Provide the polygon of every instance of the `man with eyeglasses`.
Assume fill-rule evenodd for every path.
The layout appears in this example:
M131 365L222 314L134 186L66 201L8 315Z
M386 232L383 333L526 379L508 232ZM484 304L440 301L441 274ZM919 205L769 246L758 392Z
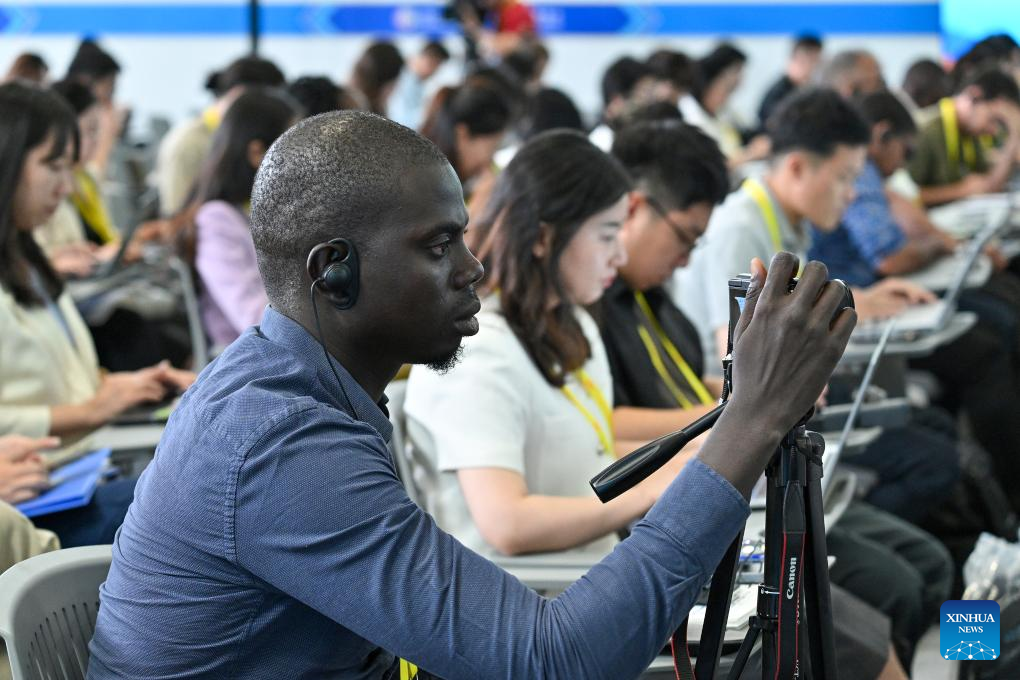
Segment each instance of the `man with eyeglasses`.
M730 188L725 159L715 142L697 128L676 120L637 123L624 129L616 137L612 151L636 182L630 197L629 215L621 230L621 240L627 252L627 261L613 285L603 294L598 312L614 379L614 425L619 439L647 440L695 420L714 406L721 390L721 379L703 381L702 352L696 329L679 310L662 287L677 268L685 266L695 246L705 230L714 207L724 199Z

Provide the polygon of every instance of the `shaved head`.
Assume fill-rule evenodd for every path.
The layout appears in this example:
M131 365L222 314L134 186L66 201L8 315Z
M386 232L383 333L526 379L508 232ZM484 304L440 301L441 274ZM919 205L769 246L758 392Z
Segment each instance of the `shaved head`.
M449 163L446 158L432 143L411 130L379 116L361 111L330 112L304 120L281 136L269 149L256 176L251 202L251 230L267 295L273 306L285 312L302 308L307 297L305 266L307 255L315 245L340 237L350 239L361 253L369 252L375 244L375 237L389 226L405 198L401 180L410 169Z

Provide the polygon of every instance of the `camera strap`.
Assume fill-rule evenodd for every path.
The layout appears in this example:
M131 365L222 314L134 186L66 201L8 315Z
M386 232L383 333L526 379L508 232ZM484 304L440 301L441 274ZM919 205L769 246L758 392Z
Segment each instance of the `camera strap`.
M800 597L804 566L804 551L806 524L803 490L799 481L789 481L786 487L783 501L782 546L782 574L780 585L776 643L776 657L779 661L777 678L796 678L799 651ZM793 653L784 653L784 648L788 650L792 647Z

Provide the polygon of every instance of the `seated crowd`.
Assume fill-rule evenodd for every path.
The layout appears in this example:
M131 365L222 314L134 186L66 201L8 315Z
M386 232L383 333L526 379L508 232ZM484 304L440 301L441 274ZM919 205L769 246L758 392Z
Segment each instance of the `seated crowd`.
M19 56L0 90L0 568L61 547L114 543L114 563L104 588L88 677L182 677L201 667L210 678L229 668L241 677L563 677L595 667L620 678L638 674L687 612L746 516L746 498L780 436L806 411L849 402L860 375L833 370L854 324L886 320L937 296L910 277L966 246L932 220L928 209L975 196L1009 191L1020 165L1020 46L1001 35L982 40L950 69L922 59L891 89L875 56L859 49L828 55L816 36L801 36L750 123L730 112L748 56L727 42L696 58L670 48L612 61L601 80L602 113L589 123L566 93L543 82L550 54L534 37L514 41L449 85L434 77L452 54L437 41L406 57L389 41L368 45L343 86L320 74L289 78L267 58L243 56L208 77L209 105L191 120L179 121L152 149L152 202L120 225L105 189L123 157L126 111L115 102L119 63L91 39L83 42L61 81L37 54ZM1020 491L1020 261L993 243L984 250L992 273L958 298L975 323L906 367L928 378L911 396L908 415L864 444L851 461L868 481L827 533L838 667L847 678L909 678L917 644L946 600L961 596L963 565L982 531L1016 540ZM87 450L97 433L136 408L175 405L157 454L139 478L126 469L81 507L27 519L14 507L47 491L54 459ZM723 358L734 358L733 414L635 487L604 505L587 482L620 456L699 419L724 397ZM141 278L172 259L184 263L196 292L199 333L217 359L199 365L182 305L161 315L109 285L98 301L74 293L131 266ZM566 550L593 565L590 575L565 591L535 594L489 561ZM780 324L797 304L828 321L826 276L845 280L857 309L800 336ZM727 279L752 271L759 299L743 310L733 347ZM383 392L398 382L401 450L385 449L392 430ZM776 281L798 273L817 298L782 293ZM410 501L395 471L410 460L412 474L420 509ZM986 494L966 493L977 468ZM648 612L647 601L676 602Z

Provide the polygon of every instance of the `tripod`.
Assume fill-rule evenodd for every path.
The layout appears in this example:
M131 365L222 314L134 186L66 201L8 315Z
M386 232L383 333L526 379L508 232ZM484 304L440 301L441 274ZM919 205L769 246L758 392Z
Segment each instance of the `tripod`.
M835 680L836 671L821 484L824 441L818 433L807 431L806 424L814 413L812 408L784 437L766 468L765 578L759 589L757 613L749 622L749 630L739 650L728 678L738 679L761 633L763 680L786 680L803 677L802 660L809 661L814 680ZM598 498L605 503L631 488L670 460L681 448L713 426L725 408L732 389L732 362L735 325L743 310L742 303L750 287L751 275L743 274L729 280L731 321L727 354L723 361L724 382L720 405L685 428L652 441L609 466L589 481ZM671 637L677 680L714 680L717 674L743 537L742 530L724 555L713 576L700 645L696 673L692 673L686 645L687 619ZM850 289L839 280L831 281L843 288L843 303L833 316L834 321L844 308L855 307ZM802 616L806 619L806 639L800 627ZM788 289L793 292L798 280L791 279Z
M738 679L761 633L763 680L788 680L803 676L802 659L809 659L814 680L835 680L836 672L821 485L824 442L821 435L806 430L805 424L813 414L813 409L785 435L765 471L767 482L764 581L759 588L758 607L728 678ZM678 680L715 680L718 670L743 536L741 531L731 544L713 575L697 660L696 673L692 676L686 650L686 619L672 638ZM626 491L663 464L692 439L711 428L725 407L725 402L688 427L654 441L617 462L592 479L591 484L598 497L605 502ZM802 615L806 622L808 655L803 653Z
M750 619L748 632L738 652L729 676L733 680L740 677L760 633L762 640L762 677L767 680L803 677L803 660L809 659L813 679L833 680L836 676L831 607L821 490L823 439L816 433L807 431L804 425L811 412L784 437L766 470L766 511L764 583L759 587L757 614ZM716 677L743 536L741 532L725 554L713 577L697 661L695 677L704 680ZM806 621L808 654L803 653L801 622Z

